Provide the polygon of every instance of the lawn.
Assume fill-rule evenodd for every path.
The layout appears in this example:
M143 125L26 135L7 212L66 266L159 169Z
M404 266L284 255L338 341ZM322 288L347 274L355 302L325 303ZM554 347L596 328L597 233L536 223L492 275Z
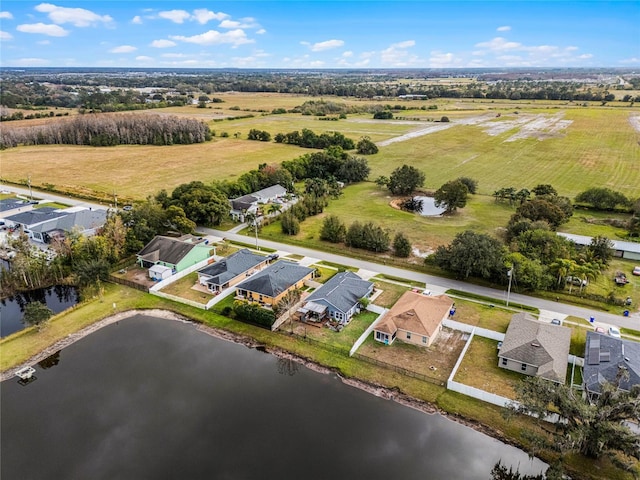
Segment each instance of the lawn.
M455 299L456 312L453 319L459 322L503 333L506 332L508 326L514 313L516 312L498 307L491 307L488 305L467 300Z
M337 332L325 327L319 327L297 322L294 322L295 332L310 338L328 346L342 350L348 353L356 341L378 316L377 314L368 311L364 311L354 316L349 324L343 328L340 332ZM282 326L282 331L288 331L290 326Z
M409 288L404 286L379 280L371 279L374 280L374 288L377 290L382 290L382 293L372 302L376 305L387 308L391 308L405 292L409 291Z
M311 267L316 269L316 273L314 275L314 281L321 283L325 283L331 278L338 273L338 270L321 266L316 264L311 266Z
M173 295L203 304L205 304L215 296L205 291L205 286L198 289L193 288L198 282L198 276L197 272L193 272L174 282L163 288L161 292Z
M454 381L511 399L515 399L515 385L527 376L498 367L498 353L496 341L475 335L455 376Z

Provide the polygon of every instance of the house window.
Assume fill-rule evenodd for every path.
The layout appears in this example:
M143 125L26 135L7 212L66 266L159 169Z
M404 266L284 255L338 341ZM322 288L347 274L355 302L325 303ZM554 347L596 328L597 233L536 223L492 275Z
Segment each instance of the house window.
M427 338L428 337L424 336L422 338L422 343L425 344L427 343Z
M508 362L509 361L505 358L503 358L501 359L502 363L503 366L507 366Z
M263 296L261 293L259 296L259 301L262 302L263 300Z
M406 335L406 339L411 339L411 332L407 332Z
M526 371L527 369L527 364L523 363L521 365L521 369L522 371Z

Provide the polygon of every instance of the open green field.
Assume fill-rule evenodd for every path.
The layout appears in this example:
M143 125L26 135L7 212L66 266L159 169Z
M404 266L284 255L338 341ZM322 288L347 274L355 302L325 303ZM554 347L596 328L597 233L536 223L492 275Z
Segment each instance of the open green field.
M29 171L34 186L49 184L57 189L89 194L93 192L113 194L114 189L123 198L141 199L163 188L170 190L177 185L196 179L208 182L217 179L231 179L262 163L277 163L311 152L307 149L267 142L248 141L245 136L252 127L274 134L309 128L316 132L338 131L355 140L367 135L377 142L435 127L446 127L445 129L383 146L378 154L368 157L372 170L370 178L390 174L393 169L406 163L426 171L426 188L435 189L447 181L460 176L469 176L479 181L479 193L490 194L502 187L530 188L541 183L552 183L560 193L571 197L592 186L606 186L632 197L640 196L640 132L634 130L629 117L640 117L640 107L604 106L583 107L565 102L504 101L461 99L409 101L394 99L380 101L334 98L322 99L339 103L366 106L376 104L404 105L411 109L395 114L411 120L373 121L370 114L358 114L339 121L320 121L317 117L294 114L259 114L255 110L289 109L318 98L292 95L227 93L218 95L226 101L204 109L188 106L137 112L142 113L186 115L208 121L217 136L212 142L194 145L158 147L140 146L96 147L60 146L20 147L4 151L2 178L15 182L24 181ZM217 117L247 115L247 109L253 110L254 117L220 122L212 121ZM444 115L450 118L451 124L432 122ZM426 105L438 105L438 110L420 110ZM231 138L219 138L222 132L228 133ZM515 133L523 138L512 141Z

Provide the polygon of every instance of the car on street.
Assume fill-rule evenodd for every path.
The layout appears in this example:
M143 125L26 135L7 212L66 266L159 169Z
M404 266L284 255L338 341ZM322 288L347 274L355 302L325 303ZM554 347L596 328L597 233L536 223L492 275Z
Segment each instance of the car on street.
M620 330L616 327L612 326L610 326L608 330L608 335L617 338L621 338Z
M632 272L632 274L636 276L640 276L640 266L635 266Z

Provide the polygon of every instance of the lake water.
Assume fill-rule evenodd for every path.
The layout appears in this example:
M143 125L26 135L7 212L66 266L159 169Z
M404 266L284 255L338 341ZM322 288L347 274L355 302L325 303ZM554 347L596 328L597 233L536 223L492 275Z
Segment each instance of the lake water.
M423 201L422 209L419 213L424 216L439 216L443 214L446 209L442 207L435 207L435 200L433 197L425 196L417 196L413 198Z
M20 293L2 300L0 300L0 337L4 337L22 329L26 326L22 323L24 306L28 303L35 301L39 301L46 304L55 314L61 312L78 303L78 295L76 287L61 285L56 286Z
M139 316L103 328L60 352L59 357L36 368L36 380L22 387L15 378L5 381L0 390L1 478L5 480L34 478L97 479L377 479L490 479L490 470L498 460L528 473L540 473L547 465L536 459L530 460L524 452L438 415L428 415L343 384L336 376L317 373L283 359L206 335L190 324Z

